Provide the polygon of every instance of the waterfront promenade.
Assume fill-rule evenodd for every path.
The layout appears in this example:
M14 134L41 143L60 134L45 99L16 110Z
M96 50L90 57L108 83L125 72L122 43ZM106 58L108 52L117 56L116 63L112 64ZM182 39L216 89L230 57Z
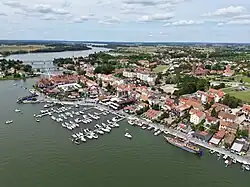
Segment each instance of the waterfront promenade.
M166 134L170 134L181 138L186 139L195 144L199 146L203 147L207 149L212 150L223 155L227 155L229 157L236 159L238 163L246 164L250 165L250 158L246 157L247 156L242 156L232 153L229 151L219 147L216 147L206 142L205 142L193 137L189 134L186 134L177 130L168 128L165 126L160 124L156 124L144 119L134 115L130 115L126 113L121 110L119 111L115 111L106 106L96 103L96 101L91 99L84 99L80 101L71 102L67 101L60 101L56 99L43 97L44 102L48 102L59 103L67 105L79 105L86 106L99 107L112 112L113 114L118 115L123 119L126 118L136 118L143 122L148 124L149 125L157 128L161 130ZM40 96L41 98L41 93Z

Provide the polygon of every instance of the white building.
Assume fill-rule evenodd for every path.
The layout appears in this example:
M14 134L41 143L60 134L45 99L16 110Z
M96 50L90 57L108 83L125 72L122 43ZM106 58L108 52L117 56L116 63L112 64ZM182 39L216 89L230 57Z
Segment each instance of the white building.
M123 76L128 78L132 78L136 77L136 73L135 72L123 71Z
M191 111L190 109L190 114L191 114L190 118L190 122L196 125L197 125L202 122L203 119L205 119L205 113L204 112L192 109Z

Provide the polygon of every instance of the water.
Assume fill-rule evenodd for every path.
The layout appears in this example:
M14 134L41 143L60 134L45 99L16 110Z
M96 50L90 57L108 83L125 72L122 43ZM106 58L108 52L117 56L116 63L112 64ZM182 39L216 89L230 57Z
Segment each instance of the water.
M92 47L92 49L91 50L75 51L54 52L52 53L35 53L21 54L11 55L7 57L7 59L11 59L25 61L23 62L29 61L27 62L38 61L53 61L54 58L59 58L76 57L82 56L84 57L95 52L105 51L109 51L111 49L106 48L96 47Z
M165 186L178 187L182 186L205 187L234 187L237 185L243 187L249 186L250 181L249 177L250 172L242 172L239 165L234 165L228 168L225 168L223 161L217 161L217 156L207 153L201 158L172 146L164 142L163 137L155 137L152 132L133 127L124 122L120 123L120 128L113 129L111 133L103 136L97 140L88 141L86 144L76 145L69 140L71 133L61 127L58 123L54 122L48 118L43 118L40 123L35 122L33 114L38 113L42 106L40 105L19 105L15 102L18 97L27 95L28 91L18 86L13 86L13 81L0 81L0 148L1 152L0 157L0 186L7 187L20 187L71 186L98 187L108 186L113 187L142 186L146 187L159 186ZM30 89L35 80L30 79L25 82L17 81L18 84L22 84ZM133 136L133 140L129 140L124 137L124 132L127 127ZM15 123L8 125L4 124L5 120L13 119ZM21 109L23 114L13 112L17 108Z

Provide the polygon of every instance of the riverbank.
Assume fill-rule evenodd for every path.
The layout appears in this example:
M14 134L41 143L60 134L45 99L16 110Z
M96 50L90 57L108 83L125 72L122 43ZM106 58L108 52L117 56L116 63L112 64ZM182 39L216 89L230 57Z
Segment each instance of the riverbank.
M87 106L98 107L102 108L107 111L110 111L112 114L117 115L123 118L132 119L136 118L137 119L142 122L147 124L147 125L151 126L160 130L166 134L169 134L187 140L192 143L199 146L222 155L225 155L230 158L235 159L238 163L250 165L250 158L249 158L245 156L235 155L237 154L232 153L228 150L214 146L198 139L197 138L193 138L191 134L186 134L174 129L167 128L166 126L159 124L154 123L148 120L146 120L138 116L132 115L127 114L122 111L115 111L104 105L98 104L97 105L96 100L88 99L84 99L80 101L75 101L70 102L66 101L60 101L56 99L47 97L45 99L44 96L37 92L37 94L40 94L40 98L43 98L43 102L59 104L67 105L71 105L73 106L78 105Z

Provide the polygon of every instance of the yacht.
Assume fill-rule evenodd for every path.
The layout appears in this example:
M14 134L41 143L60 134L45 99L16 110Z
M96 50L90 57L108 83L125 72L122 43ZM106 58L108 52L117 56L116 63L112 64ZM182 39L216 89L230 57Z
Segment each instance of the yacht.
M53 120L56 120L56 117L55 116L51 116L52 121Z
M36 119L36 122L40 122L40 120L38 119Z
M156 136L157 136L163 132L160 130L157 131L153 134Z
M87 141L84 137L83 134L80 138L82 142L86 142Z
M103 131L99 129L95 129L95 132L102 135L105 133Z
M75 134L72 134L73 139L74 138L75 138L79 137Z
M18 109L15 109L16 114L17 113L22 111Z
M93 138L92 134L88 133L87 135L86 133L86 137L89 139L93 139Z
M63 122L62 125L61 123L62 127L66 127L66 126Z
M147 127L143 125L142 128L143 129L147 129Z
M93 132L91 133L93 138L96 139L98 139L98 135Z
M8 120L4 123L6 124L10 124L13 123L13 120Z
M126 132L124 136L128 138L128 139L132 139L132 135L130 133Z
M228 157L229 156L225 155L224 154L223 159L227 159Z
M106 132L110 132L110 130L106 128L101 127L100 130Z
M128 120L128 122L130 125L134 125L135 124L134 121L130 120Z
M112 124L116 127L119 127L119 124L118 123L114 123Z
M113 123L109 120L107 120L107 123L109 124Z
M73 118L73 115L72 114L68 115L72 118Z

